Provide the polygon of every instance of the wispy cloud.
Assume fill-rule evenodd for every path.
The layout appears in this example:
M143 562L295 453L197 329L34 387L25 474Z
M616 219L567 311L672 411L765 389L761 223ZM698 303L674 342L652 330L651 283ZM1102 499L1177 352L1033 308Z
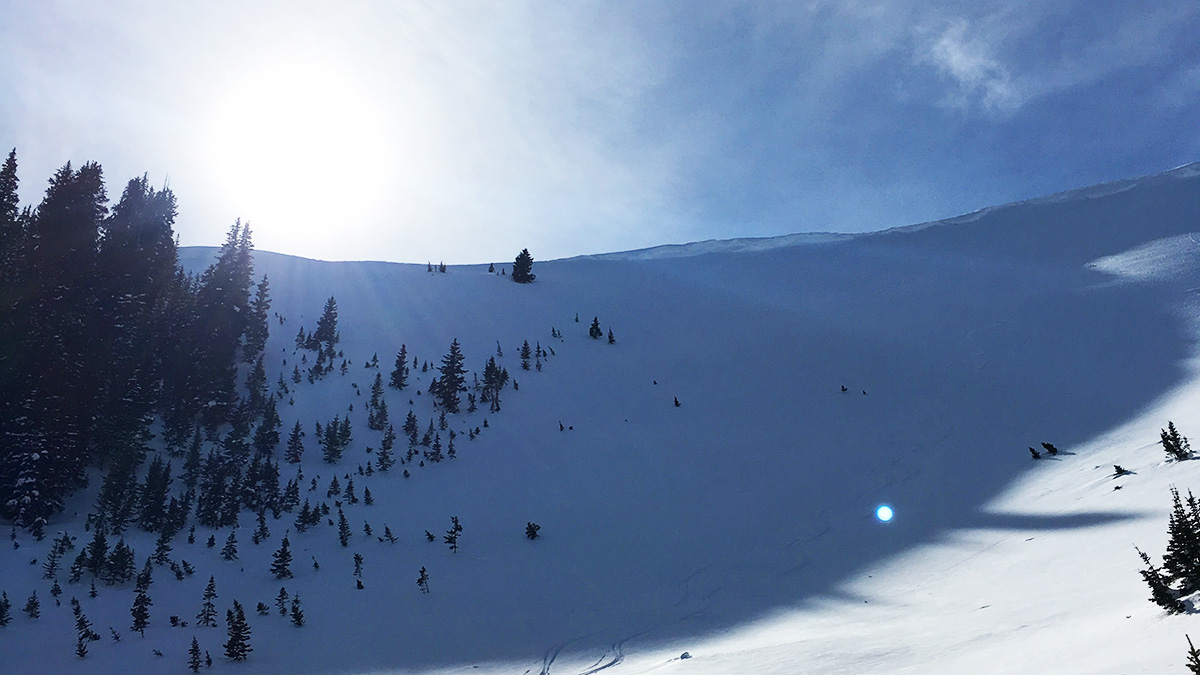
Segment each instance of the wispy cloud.
M953 82L953 88L948 94L945 101L957 107L968 107L977 102L986 110L1007 113L1017 109L1023 102L1023 97L1016 87L1008 70L994 55L994 49L984 41L969 35L969 23L965 20L959 19L950 23L928 47L923 57Z

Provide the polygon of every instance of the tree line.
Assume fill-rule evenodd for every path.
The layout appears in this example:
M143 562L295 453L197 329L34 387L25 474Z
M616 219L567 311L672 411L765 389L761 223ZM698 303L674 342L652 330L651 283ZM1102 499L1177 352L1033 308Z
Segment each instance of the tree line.
M254 363L263 350L268 334L269 289L266 277L254 283L250 226L235 222L214 263L198 276L185 273L179 263L175 236L176 198L169 188L153 188L145 175L128 181L116 203L110 205L101 165L90 161L76 169L68 162L53 175L37 207L19 204L16 150L11 151L0 170L0 392L0 515L41 535L49 518L62 509L65 496L84 485L88 466L102 466L132 476L145 459L151 422L157 414L163 421L163 439L168 448L182 448L199 429L212 435L225 423L246 425L257 411L237 394L238 362Z

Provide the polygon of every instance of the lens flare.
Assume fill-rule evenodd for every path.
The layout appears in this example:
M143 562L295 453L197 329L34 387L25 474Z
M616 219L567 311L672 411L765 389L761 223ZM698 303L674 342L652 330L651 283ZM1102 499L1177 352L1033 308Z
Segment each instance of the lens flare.
M887 522L893 519L894 513L893 509L887 505L880 505L876 511L876 517L882 522Z

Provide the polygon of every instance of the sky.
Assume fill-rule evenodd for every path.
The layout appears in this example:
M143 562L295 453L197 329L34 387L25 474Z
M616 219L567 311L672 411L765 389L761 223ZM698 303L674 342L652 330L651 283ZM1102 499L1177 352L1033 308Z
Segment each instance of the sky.
M946 0L577 1L207 2L0 0L0 147L17 149L23 202L36 205L51 174L66 162L100 161L114 200L128 180L144 174L179 197L177 229L182 245L219 245L235 219L250 223L257 248L319 259L465 263L510 261L525 247L539 260L702 240L820 231L863 232L928 221L1067 189L1167 170L1200 158L1200 4L1190 0L957 2Z

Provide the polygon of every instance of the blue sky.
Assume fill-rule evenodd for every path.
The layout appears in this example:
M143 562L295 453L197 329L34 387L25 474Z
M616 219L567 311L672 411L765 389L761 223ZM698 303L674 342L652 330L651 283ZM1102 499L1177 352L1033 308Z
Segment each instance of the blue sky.
M177 229L184 245L218 244L235 217L250 221L259 248L325 259L470 262L510 260L524 246L540 259L707 239L814 231L867 231L952 216L989 205L1167 169L1200 158L1200 5L1195 2L953 2L934 0L762 2L235 2L178 3L51 1L0 3L0 144L18 149L24 199L36 203L51 172L66 161L101 161L114 197L128 179L146 172L154 183L169 182L181 202Z

